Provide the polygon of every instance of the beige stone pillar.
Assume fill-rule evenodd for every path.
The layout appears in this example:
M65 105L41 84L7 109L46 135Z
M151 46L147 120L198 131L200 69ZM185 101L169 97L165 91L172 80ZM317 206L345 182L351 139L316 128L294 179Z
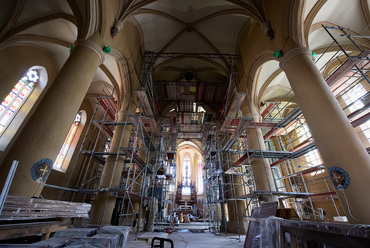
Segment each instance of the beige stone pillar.
M112 193L104 192L99 192L94 201L93 207L90 219L91 224L101 224L105 225L110 224L111 219L113 211L115 204L115 198ZM110 155L107 158L103 171L99 187L99 189L106 189L115 188L119 184L121 176L124 163L124 156ZM129 143L129 139L131 131L132 125L118 125L115 129L110 148L109 152L114 153L121 153L120 147L127 147ZM118 122L125 122L128 114L128 110L122 110L118 112L116 120Z
M246 206L246 200L230 200L245 195L245 192L242 178L238 175L232 175L225 174L225 176L227 195L229 199L227 202L227 207L229 220L228 223L229 223L228 232L234 233L238 233L240 230L240 233L246 233L246 229L244 223L244 217ZM230 159L233 164L240 158L235 154L230 154ZM242 172L238 167L236 171L240 173ZM227 166L226 165L225 171L231 167ZM232 149L237 149L236 144Z
M244 216L246 208L246 201L244 200L236 200L232 199L234 200L228 200L227 202L229 222L229 228L228 232L237 233L238 233L238 228L241 233L246 233L246 231L244 223ZM237 198L244 195L245 194L243 189L244 187L242 186L243 182L240 176L232 175L228 176L227 175L226 181L228 184L232 184L227 189L229 190L229 194L233 198Z
M327 170L330 170L336 167L342 168L345 172L337 170L332 175L344 179L345 174L348 173L349 179L340 181L344 186L344 182L349 182L348 188L341 190L336 190L348 219L352 223L357 223L370 224L370 197L368 197L368 191L370 188L370 159L368 154L336 99L317 68L312 58L310 50L306 48L300 47L287 52L281 60L280 65L281 69L285 72L297 99L316 144L319 150Z
M88 40L77 40L73 51L52 84L33 115L10 150L1 167L0 175L2 183L6 177L11 163L14 159L19 161L19 165L14 177L12 185L9 192L10 195L17 195L29 197L39 196L44 184L39 184L32 180L30 172L34 163L45 158L49 158L54 161L64 141L73 120L80 107L97 69L104 59L104 54L99 46L93 42Z
M270 165L267 159L258 158L252 157L251 161L255 184L256 186L256 190L269 191L276 191L274 180L272 174ZM257 128L258 129L246 129L248 146L249 149L262 150L262 151L266 150L262 133L261 129ZM277 199L271 195L265 195L263 198L264 201L274 201ZM255 114L256 115L252 117L254 121L259 122L261 117ZM251 113L246 116L252 116Z

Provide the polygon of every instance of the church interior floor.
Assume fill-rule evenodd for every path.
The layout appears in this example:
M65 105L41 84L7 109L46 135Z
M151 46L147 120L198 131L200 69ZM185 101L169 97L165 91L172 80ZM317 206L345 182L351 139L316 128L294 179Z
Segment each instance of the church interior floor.
M137 233L137 238L135 241L135 233L130 233L128 240L127 248L144 248L151 247L151 241L153 237L160 237L172 240L175 248L203 248L216 247L214 248L223 247L232 248L243 247L244 242L245 238L245 234L240 236L240 242L238 234L224 234L216 235L213 233L209 232L205 226L193 225L191 223L187 224L180 224L179 226L175 226L173 234L169 234L162 232L153 232L149 233L147 232ZM164 247L170 248L171 247L169 243L165 243L168 245Z

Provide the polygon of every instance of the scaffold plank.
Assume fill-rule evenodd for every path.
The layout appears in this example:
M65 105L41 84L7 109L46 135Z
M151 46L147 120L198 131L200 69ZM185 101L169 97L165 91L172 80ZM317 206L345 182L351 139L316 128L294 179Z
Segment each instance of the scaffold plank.
M347 60L339 67L327 78L326 77L326 81L328 85L331 89L333 92L338 86L339 88L338 81L339 81L343 78L344 78L347 73L354 67L354 65L351 60ZM361 57L366 58L369 56L370 52L370 51L364 51L358 56ZM362 59L356 59L352 58L354 63L358 65L359 65L365 61Z
M111 136L109 137L113 137L113 131L108 128L108 126L103 123L92 122L98 129L102 128L105 134Z
M274 162L270 164L270 168L271 167L275 166L283 162L288 159L294 159L298 158L311 151L315 149L316 149L316 144L311 140L307 140L305 141L299 145L293 148L293 152L291 152L291 155L289 155Z
M359 126L363 124L369 120L370 118L370 112L365 115L351 122L352 126L355 127Z
M302 112L299 106L297 106L287 114L288 115L277 124L276 123L276 127L283 128L287 126L293 121L297 119L301 114L302 116Z
M242 162L248 158L248 152L246 153L235 162L232 166L232 167L236 167L240 165Z
M293 197L298 197L300 198L305 197L309 197L314 194L313 193L309 193L291 192L271 191L270 191L257 190L252 193L251 193L244 195L241 196L235 199L237 199L244 200L261 196L268 195L284 196ZM228 200L230 200L229 198Z
M282 179L284 179L292 177L299 177L303 175L315 172L326 168L324 167L326 166L320 165L316 166L313 166L307 169L303 170L302 171L287 175L288 176L283 176Z
M135 152L133 153L132 149L128 148L122 148L121 146L121 150L129 157L132 158L132 162L136 164L142 169L144 169L147 164L142 160L140 156L136 153ZM148 167L149 173L151 173L151 169L149 168Z
M86 151L81 151L82 154L93 155L117 155L121 156L122 155L126 155L125 153L121 153L109 152L102 152Z
M222 149L223 152L228 152L232 146L236 143L236 140L234 139L229 139L225 144Z
M304 195L298 197L300 198L312 198L321 197L325 196L336 195L336 192L334 191L330 191L332 192L315 193L311 193L310 195ZM284 197L278 198L283 200L285 199L292 198L289 196Z
M96 120L91 122L101 124L103 124L107 126L111 126L124 125L133 125L133 123L131 122L125 122L127 121L119 122L114 122L102 121L98 121Z
M239 173L234 170L238 170L236 169L241 168L240 164L239 166L236 166L228 168L224 173L225 174L230 174Z
M262 158L285 158L293 154L292 152L286 151L274 151L262 150L258 150L250 149L252 150L248 150L248 152L251 157Z
M113 100L113 98L111 97L97 97L97 99L99 103L107 113L113 121L115 119L115 115L117 111L117 106Z

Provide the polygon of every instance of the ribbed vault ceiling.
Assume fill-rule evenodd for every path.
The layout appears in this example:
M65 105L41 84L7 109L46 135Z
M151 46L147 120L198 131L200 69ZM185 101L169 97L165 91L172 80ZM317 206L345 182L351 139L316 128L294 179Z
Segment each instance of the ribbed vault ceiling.
M268 21L262 8L265 1L259 0L121 0L116 2L119 7L116 11L121 21L133 21L143 35L143 49L158 54L153 57L154 81L157 99L163 114L176 107L183 108L178 111L189 111L195 102L211 113L217 113L222 107L222 102L229 80L229 74L233 69L234 60L224 56L197 56L193 54L237 54L238 38L245 25L252 20L261 23ZM0 33L3 47L10 44L34 45L45 49L52 55L59 70L69 56L69 46L80 36L81 22L86 22L89 11L102 7L103 2L95 0L84 1L64 0L53 1L43 0L20 0L18 1L5 1L0 10ZM312 50L324 49L330 41L319 28L321 23L337 24L350 29L355 33L360 33L370 24L369 0L350 1L346 0L306 0L302 13L309 46ZM290 87L285 78L277 73L278 63L269 62L261 67L260 78L255 80L258 84L256 94L263 101L280 98ZM94 78L94 82L104 82L114 85L123 83L116 60L108 56ZM186 72L193 72L194 78L190 80L183 78ZM164 53L181 53L181 56L157 56ZM95 7L88 10L86 3ZM102 21L97 17L96 22Z
M153 59L155 88L162 110L169 104L175 107L180 107L179 112L188 110L182 108L184 101L189 105L195 104L202 106L210 112L217 112L221 105L228 82L228 76L235 61L221 54L236 54L238 36L243 26L251 16L244 8L229 1L219 0L211 0L199 1L195 0L183 1L163 0L165 1L155 1L137 10L133 15L139 24L143 33L145 50L155 52ZM184 75L187 71L193 74L194 79L185 79ZM164 57L163 53L182 53Z

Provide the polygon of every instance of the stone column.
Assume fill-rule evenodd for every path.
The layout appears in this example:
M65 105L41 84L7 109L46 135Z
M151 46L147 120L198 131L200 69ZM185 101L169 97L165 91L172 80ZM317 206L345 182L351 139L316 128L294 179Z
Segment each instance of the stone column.
M280 65L281 69L285 72L297 99L325 165L337 190L337 194L342 204L344 210L350 223L355 223L370 224L370 199L367 195L370 187L370 159L366 150L351 124L317 68L312 58L309 48L299 47L288 51L281 60Z
M255 183L256 187L256 190L269 191L276 191L274 180L272 174L270 165L267 159L257 158L253 157L255 158L251 158L251 161L254 178ZM246 130L247 135L248 149L262 150L262 151L266 150L262 133L261 129L257 128L258 129L250 128ZM266 195L262 197L264 201L274 201L277 199L271 195ZM250 117L252 116L254 121L259 122L261 116L257 115L254 116L250 113L245 116Z
M246 206L246 201L242 200L228 200L227 203L229 222L229 228L228 232L237 233L239 227L241 233L246 233L244 217ZM244 181L242 180L241 175L229 175L225 174L225 180L227 185L226 189L228 193L227 195L229 199L237 198L242 196L246 193L243 185ZM238 159L236 155L232 155L232 161L235 163ZM237 168L236 170L241 174L243 172ZM227 167L225 170L229 169L231 167Z
M10 150L1 167L2 169L0 173L1 181L4 181L8 172L11 163L14 159L19 161L19 165L14 177L12 185L8 194L29 197L35 196L38 197L44 185L40 184L32 180L30 172L34 163L45 158L49 158L54 161L63 143L75 116L78 111L92 81L98 66L104 61L104 54L100 46L89 40L77 40L73 51L52 84L33 115Z
M90 219L91 224L101 224L105 225L110 224L111 219L113 211L115 204L115 198L112 193L104 192L99 192L94 201L93 207ZM114 188L119 185L124 164L124 156L110 155L107 158L103 171L99 187L99 189L107 189ZM120 147L127 147L129 143L129 139L131 131L132 125L118 125L115 129L110 148L109 152L114 153L122 153ZM117 122L125 122L128 114L128 110L122 110L118 112L116 119Z

